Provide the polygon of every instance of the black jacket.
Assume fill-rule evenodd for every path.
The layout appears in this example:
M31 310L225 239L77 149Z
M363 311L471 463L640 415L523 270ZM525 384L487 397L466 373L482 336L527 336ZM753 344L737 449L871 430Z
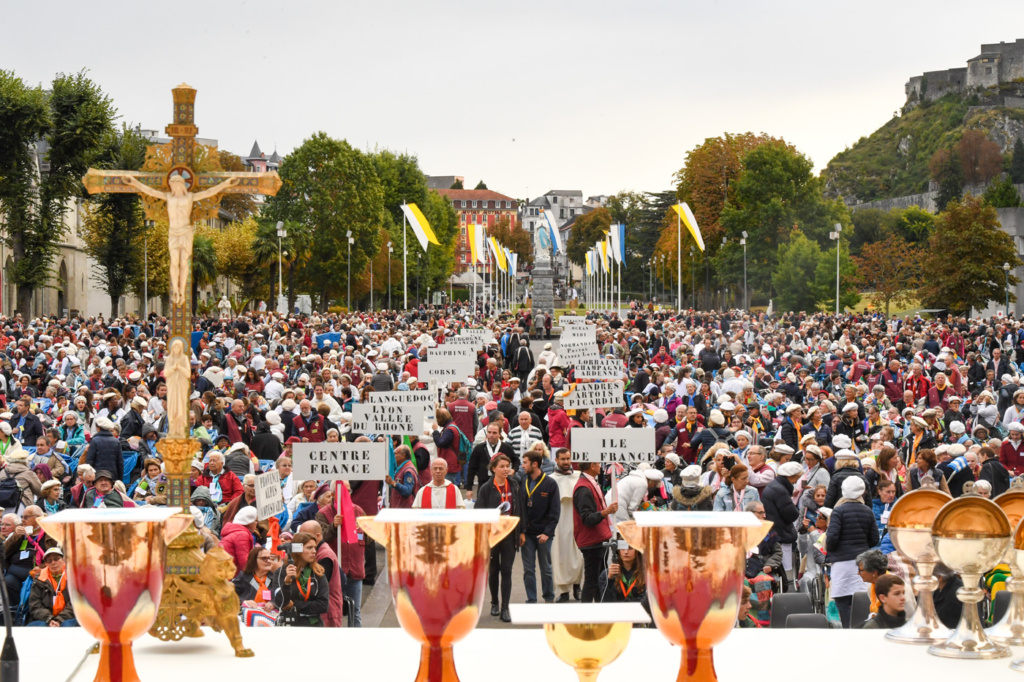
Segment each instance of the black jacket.
M108 471L114 476L115 480L124 480L124 460L120 444L110 431L100 429L90 442L86 455L85 463L90 465L97 471Z
M856 501L848 501L834 509L830 519L826 537L827 560L832 563L853 560L861 553L879 545L879 533L871 507Z
M241 602L255 599L257 595L258 584L252 575L253 574L241 573L232 581L235 590ZM265 579L266 585L272 596L275 591L280 588L279 580L280 578L280 573L274 572L269 572Z
M120 437L125 440L134 436L141 436L143 427L145 426L145 421L140 413L136 412L135 408L131 408L121 420L120 424L121 428Z
M525 532L525 516L522 512L525 508L525 496L521 486L513 475L506 479L511 488L512 495L510 515L519 516L519 523L515 531L509 534L510 537L516 537L520 534ZM495 486L493 478L489 478L480 486L474 505L474 509L491 509L498 508L502 501L501 495ZM518 540L516 539L515 544L518 548Z
M548 474L543 474L533 481L528 476L523 482L523 498L526 506L524 516L526 520L524 532L529 536L546 535L550 538L554 537L556 528L560 515L560 493L556 483Z
M296 579L289 584L284 584L285 569L281 568L278 576L282 582L272 590L275 604L282 609L290 602L293 604L292 608L282 612L277 625L302 626L323 626L323 617L329 610L329 584L326 575L317 576L311 573L310 586L307 594L308 600L299 589Z
M15 437L19 438L25 447L35 447L36 443L39 438L44 436L44 432L41 421L36 415L29 412L25 416L21 432L14 432ZM16 412L9 422L13 429L17 427L21 421L21 416Z
M799 516L799 512L792 499L794 489L793 485L787 478L779 476L772 480L765 488L760 497L765 510L766 518L774 523L773 529L778 536L781 543L786 544L796 542L797 534L794 524Z
M252 440L251 450L258 459L263 460L276 461L280 456L282 452L282 447L281 442L275 434L270 431L270 425L266 422L262 422L258 425L256 433Z
M1010 476L1008 470L995 458L987 460L981 464L981 468L978 476L978 480L984 480L989 482L992 486L991 498L994 498L1008 490L1010 486Z
M863 497L865 505L869 505L869 510L871 505L870 488L865 477L857 468L849 467L839 469L836 469L832 475L829 484L824 505L826 507L834 509L837 504L842 500L842 484L844 480L850 476L857 476L865 480L865 492Z
M465 490L472 490L475 480L478 479L481 486L485 483L490 476L488 469L491 458L486 441L477 445L472 450L468 462L468 476L465 485ZM498 452L510 458L512 471L516 471L519 467L519 459L509 443L503 441L499 443Z

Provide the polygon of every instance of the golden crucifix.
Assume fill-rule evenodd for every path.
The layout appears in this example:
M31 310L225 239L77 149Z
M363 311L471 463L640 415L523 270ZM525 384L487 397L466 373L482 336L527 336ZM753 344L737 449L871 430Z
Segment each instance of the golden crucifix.
M90 169L82 179L88 193L141 193L148 219L168 221L170 267L170 336L164 361L164 376L167 383L168 437L158 444L168 478L169 506L181 506L184 514L189 514L191 461L201 451L198 441L190 439L188 414L191 390L190 356L192 323L190 290L193 225L198 220L217 217L221 195L232 193L275 195L283 183L275 172L222 172L216 148L196 143L197 128L194 123L195 89L183 84L172 90L174 105L173 122L164 129L172 142L150 145L142 171ZM230 557L217 549L204 556L198 549L203 541L192 527L169 545L164 593L159 612L151 633L163 640L201 636L200 624L205 623L217 630L225 630L238 656L252 656L252 652L242 646L236 615L239 606L232 602L233 590L225 588L221 572L229 577L234 572Z

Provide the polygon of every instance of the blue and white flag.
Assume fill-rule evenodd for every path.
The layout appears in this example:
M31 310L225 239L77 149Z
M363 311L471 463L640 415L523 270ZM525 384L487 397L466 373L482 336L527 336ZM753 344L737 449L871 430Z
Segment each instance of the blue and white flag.
M556 255L560 252L564 252L564 250L561 243L558 225L552 211L548 209L543 211L542 215L547 226L550 232L553 254Z
M624 235L625 226L622 224L611 224L610 235L612 254L617 264L623 264L625 258Z

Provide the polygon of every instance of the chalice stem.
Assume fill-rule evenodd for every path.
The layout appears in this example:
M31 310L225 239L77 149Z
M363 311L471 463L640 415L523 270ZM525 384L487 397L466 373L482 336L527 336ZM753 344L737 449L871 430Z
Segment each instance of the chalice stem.
M420 663L415 682L459 682L459 678L455 669L452 646L432 646L428 644L422 645Z
M713 650L709 648L688 647L684 645L682 649L682 659L677 682L718 682L713 660Z
M579 682L595 682L600 672L601 668L581 667L575 667L575 671L577 674Z
M131 643L104 643L100 642L100 661L94 682L140 682L135 666L133 652Z

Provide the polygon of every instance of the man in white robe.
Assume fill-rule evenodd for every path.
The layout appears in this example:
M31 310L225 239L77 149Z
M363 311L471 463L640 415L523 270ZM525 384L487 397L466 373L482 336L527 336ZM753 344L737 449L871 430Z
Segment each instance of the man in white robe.
M551 476L558 486L560 499L560 516L552 542L552 572L557 602L568 602L570 589L575 599L580 600L580 587L583 577L583 557L575 542L573 531L573 493L580 474L571 468L571 452L563 448L556 451L556 467Z

